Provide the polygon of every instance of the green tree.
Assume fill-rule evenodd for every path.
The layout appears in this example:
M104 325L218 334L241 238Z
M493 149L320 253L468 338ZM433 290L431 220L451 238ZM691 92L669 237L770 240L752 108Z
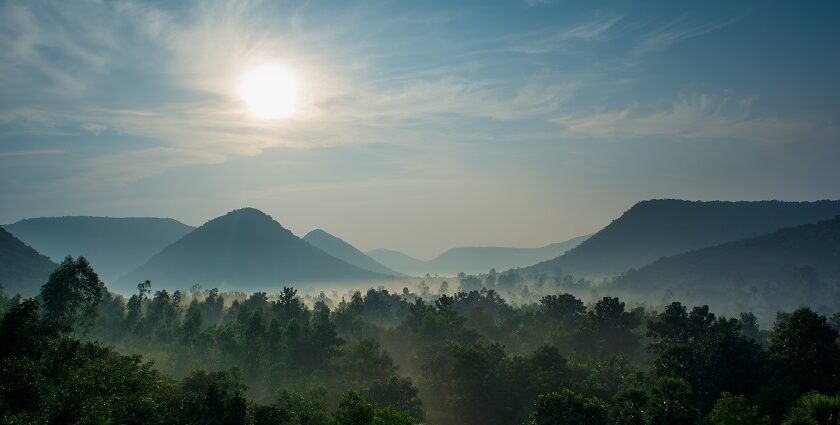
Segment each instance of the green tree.
M830 396L817 393L811 393L800 398L790 410L783 424L786 425L840 425L840 395Z
M567 389L560 391L538 396L528 420L528 425L557 425L561 424L574 425L604 425L608 424L607 405L597 398L590 398Z
M707 416L705 422L709 425L770 425L770 418L760 414L757 407L749 404L745 396L739 395L734 395L727 392L723 392Z
M47 317L66 327L84 331L94 322L97 312L97 308L102 299L105 290L103 284L94 270L84 257L78 257L78 259L68 256L50 276L48 280L41 288L41 296L43 300L45 313Z
M832 394L840 388L840 351L837 344L838 334L828 325L825 317L816 313L809 309L804 308L795 311L783 321L777 321L770 339L769 349L775 369L797 385L801 393L812 391Z
M655 381L649 390L645 410L645 424L650 425L689 425L699 423L699 413L693 405L690 385L682 379L663 377Z
M334 416L334 421L335 425L413 425L418 423L409 413L398 411L390 407L380 407L365 398L357 391L350 391L343 398Z

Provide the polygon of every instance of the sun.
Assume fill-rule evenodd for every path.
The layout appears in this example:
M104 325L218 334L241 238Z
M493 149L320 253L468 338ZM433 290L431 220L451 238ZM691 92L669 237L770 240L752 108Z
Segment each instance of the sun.
M296 114L298 106L300 91L300 82L293 70L284 64L276 63L268 63L251 68L244 72L240 79L238 94L247 107L250 115L255 119L264 120L290 118Z

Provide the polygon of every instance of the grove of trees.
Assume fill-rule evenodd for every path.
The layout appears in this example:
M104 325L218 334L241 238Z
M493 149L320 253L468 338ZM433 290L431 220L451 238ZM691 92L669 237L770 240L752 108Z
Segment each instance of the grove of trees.
M146 280L130 298L109 293L85 258L67 258L43 286L40 296L29 300L0 293L0 423L243 424L617 424L625 425L832 424L840 423L840 351L836 322L807 308L778 314L772 329L760 330L755 317L746 311L737 318L717 317L707 306L687 307L676 301L656 309L630 305L609 295L589 305L569 293L546 294L539 302L513 305L478 281L468 281L453 295L428 295L372 289L335 301L323 295L310 304L290 286L277 293L223 293L215 289L168 292ZM510 276L501 275L496 280L515 286Z

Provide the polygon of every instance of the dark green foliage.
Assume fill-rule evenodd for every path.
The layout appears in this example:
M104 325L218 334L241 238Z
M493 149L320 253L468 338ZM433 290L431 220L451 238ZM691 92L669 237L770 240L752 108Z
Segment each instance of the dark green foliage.
M616 297L604 297L589 307L571 294L544 295L539 304L512 306L493 289L464 292L427 301L406 290L397 295L382 288L355 293L337 303L324 296L304 299L290 286L278 293L226 293L194 287L190 294L154 288L145 280L128 300L104 290L86 261L67 259L45 287L44 305L0 297L5 310L0 324L0 423L313 424L384 424L501 425L531 423L643 425L756 424L781 423L830 424L837 398L812 394L795 401L811 391L836 394L839 356L836 333L824 317L807 309L779 315L766 349L755 340L765 341L751 313L742 314L738 320L714 316L706 305L689 309L676 301L655 314L629 307ZM79 337L101 340L131 357L92 342L78 341ZM69 332L93 324L89 333Z
M539 396L534 404L534 408L529 417L528 425L554 425L558 424L579 425L607 425L607 404L595 398L591 398L575 393L570 390L566 389L560 392L554 392Z
M592 310L588 312L580 331L578 343L581 350L597 357L606 357L612 354L621 353L633 353L639 345L640 336L635 331L642 322L636 313L625 311L625 304L615 297L605 297L597 302Z
M85 258L72 259L69 255L50 276L46 283L42 287L41 292L46 316L63 326L84 330L94 322L97 314L97 308L103 297L105 289L97 274Z
M656 380L651 386L648 392L646 407L644 413L645 423L651 425L689 425L698 423L700 418L699 412L692 402L691 388L689 384L683 380L675 378L665 377Z
M719 399L715 402L714 406L706 418L705 422L709 425L770 425L770 417L761 415L757 407L750 405L746 397L724 392Z
M840 349L837 344L838 334L828 325L825 317L807 309L799 309L783 320L777 321L771 337L769 349L774 368L793 381L801 393L809 391L817 391L827 393L833 393L840 390Z
M840 424L840 395L828 396L817 393L811 393L800 398L791 409L786 418L783 425L836 425Z
M366 399L362 395L355 391L351 391L344 396L335 415L334 421L335 425L413 425L418 423L412 416L407 413L398 411L390 407L380 407Z
M715 319L706 306L694 308L690 314L685 314L685 309L678 303L673 303L649 323L649 335L653 340L650 349L659 353L659 357L654 363L656 371L659 375L685 379L693 388L693 396L698 406L704 411L709 409L723 390L748 395L762 386L766 371L766 360L758 345L741 334L739 321L732 319Z

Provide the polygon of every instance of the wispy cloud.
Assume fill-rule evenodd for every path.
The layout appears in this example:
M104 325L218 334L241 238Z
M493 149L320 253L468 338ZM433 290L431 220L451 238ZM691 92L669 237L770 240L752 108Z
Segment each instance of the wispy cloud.
M736 22L736 19L731 19L723 22L707 23L696 25L688 24L685 18L680 18L658 27L648 32L642 36L636 45L633 51L634 55L639 56L646 54L659 52L667 49L684 41L720 30Z
M44 149L42 150L30 150L8 151L0 151L0 157L13 157L24 156L43 155L47 155L62 154L66 152L64 150L54 149Z
M568 28L559 29L541 30L524 34L516 34L512 36L512 51L529 54L543 54L570 48L569 43L577 41L591 41L606 37L607 33L617 25L625 17L621 15L612 15L604 16L600 15Z
M692 95L681 97L669 107L660 109L643 108L639 105L632 105L620 110L585 114L578 113L555 117L551 121L564 127L567 134L571 135L620 140L649 137L664 137L680 139L703 139L707 140L738 139L770 143L779 143L804 138L822 140L836 138L840 133L838 126L822 125L803 119L763 116L752 113L752 99L743 99L735 101L727 97L718 96Z

